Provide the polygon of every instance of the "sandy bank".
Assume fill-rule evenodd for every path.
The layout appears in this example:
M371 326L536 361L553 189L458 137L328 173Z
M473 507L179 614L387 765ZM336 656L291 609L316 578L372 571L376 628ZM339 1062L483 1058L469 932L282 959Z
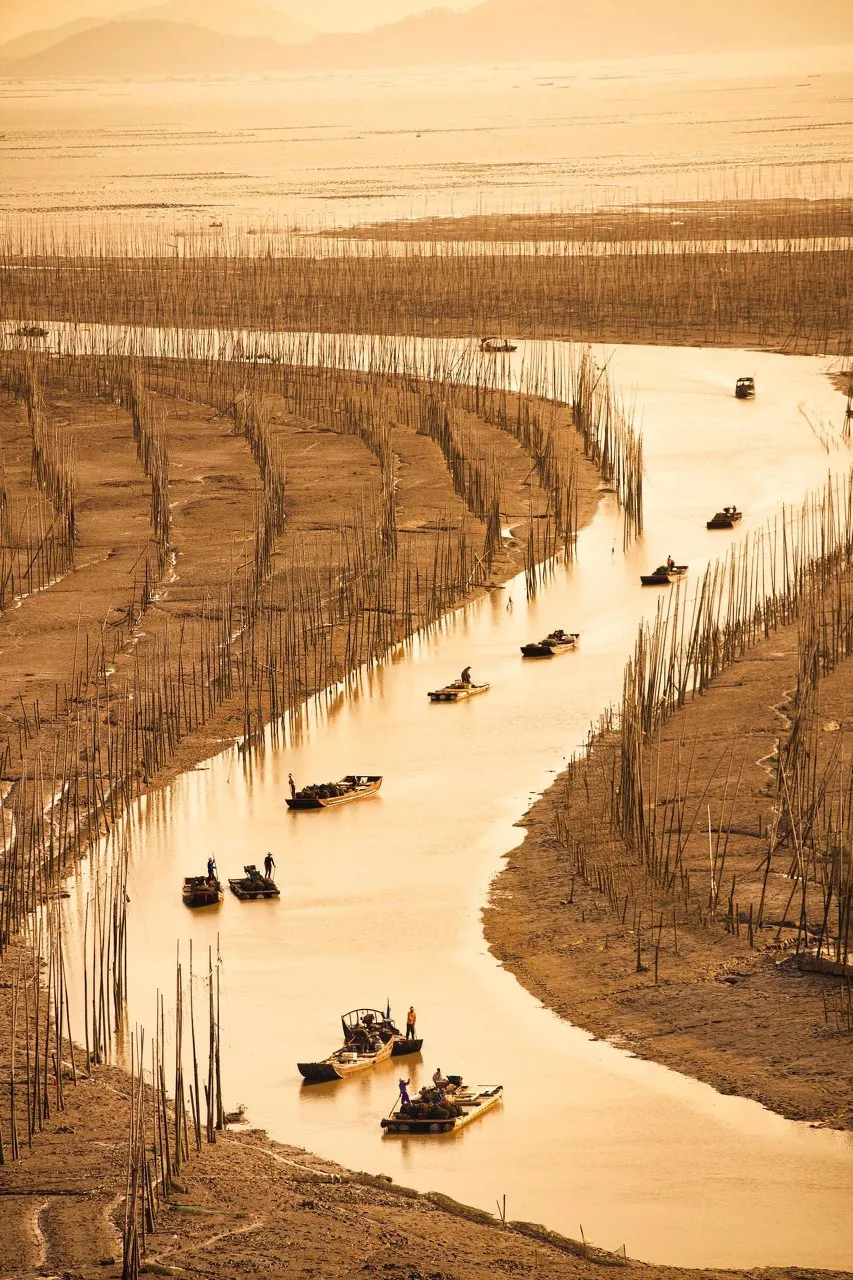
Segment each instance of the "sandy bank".
M794 954L800 922L798 902L792 905L791 853L775 852L767 872L768 834L776 805L775 752L788 738L790 701L797 683L799 630L793 625L780 630L721 674L704 695L673 715L646 758L645 781L649 819L672 828L680 811L688 833L680 882L664 894L611 831L606 816L618 739L614 732L597 739L590 758L571 765L520 821L527 833L495 881L483 924L490 949L526 988L563 1017L638 1054L709 1083L721 1091L753 1098L787 1117L853 1129L853 1069L842 979L800 971ZM853 667L847 661L821 682L818 732L831 744L850 724ZM724 864L716 913L709 909L709 838ZM625 899L607 890L619 875Z

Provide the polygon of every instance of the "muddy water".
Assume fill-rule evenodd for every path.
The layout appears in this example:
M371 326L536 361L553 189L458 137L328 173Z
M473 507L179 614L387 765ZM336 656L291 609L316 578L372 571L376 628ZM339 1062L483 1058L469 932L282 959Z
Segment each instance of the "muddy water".
M671 553L696 571L732 539L703 529L706 513L731 500L745 508L745 534L848 460L845 449L827 454L806 419L837 433L844 403L823 375L824 361L732 351L615 348L611 368L626 393L634 390L647 441L646 536L625 557L612 498L580 538L577 561L528 604L520 581L455 614L446 625L365 677L356 693L309 717L300 742L267 755L248 777L231 751L146 804L132 832L130 1020L153 1026L155 987L173 991L175 943L193 938L198 957L219 937L223 955L224 1084L228 1106L245 1101L251 1121L276 1137L423 1189L437 1189L488 1209L506 1193L508 1213L615 1247L624 1243L632 1256L680 1264L849 1266L853 1260L849 1207L853 1138L795 1124L590 1038L538 1005L486 952L478 915L501 855L519 839L513 824L585 735L588 724L616 692L638 619L659 597L639 587L638 573ZM417 1086L439 1065L472 1081L505 1085L503 1107L454 1137L432 1141L382 1139L378 1122L394 1102L399 1066L393 1062L355 1081L311 1088L301 1086L295 1062L324 1056L338 1043L340 1011L388 998L398 1020L414 1002L426 1051L405 1069ZM241 904L232 898L208 914L189 914L180 905L179 882L215 852L222 875L234 874L272 850L283 897L276 903ZM386 777L380 798L332 812L289 814L284 803L288 770L301 782L375 770ZM548 664L522 664L517 646L558 624L582 632L580 651ZM457 707L429 705L425 692L466 666L494 686L487 696ZM753 372L760 392L753 403L733 400L734 377ZM71 906L79 921L85 876Z

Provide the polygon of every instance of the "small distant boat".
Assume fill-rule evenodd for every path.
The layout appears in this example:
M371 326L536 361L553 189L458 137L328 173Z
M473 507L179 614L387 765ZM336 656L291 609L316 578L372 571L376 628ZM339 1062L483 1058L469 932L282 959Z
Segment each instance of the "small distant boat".
M666 585L678 581L688 574L688 565L677 565L670 568L665 564L657 568L653 573L641 576L641 583L645 586Z
M280 890L274 881L262 875L254 864L246 864L244 868L244 876L240 878L230 878L228 882L231 890L240 900L270 899L280 896Z
M748 376L737 377L735 388L735 396L740 399L753 398L756 393L754 377Z
M223 886L218 879L205 876L189 876L184 878L182 890L182 897L184 905L191 907L201 907L215 905L222 902L224 898Z
M730 529L742 519L742 512L738 511L735 507L729 506L716 513L712 519L706 522L706 529Z
M514 352L517 348L517 344L512 343L508 338L485 337L480 339L479 349L482 352L494 354L501 354Z
M379 775L348 775L336 782L309 785L299 790L285 802L292 810L302 810L332 807L376 794L382 785L383 777Z
M387 1135L431 1136L453 1132L470 1123L498 1104L502 1097L502 1085L488 1086L465 1086L459 1076L448 1076L454 1091L426 1087L409 1103L398 1104L389 1116L380 1120L381 1127Z
M48 330L42 326L34 325L22 325L15 332L15 336L30 338L44 338L48 336Z
M458 702L486 692L491 688L489 683L476 684L469 682L464 682L460 679L434 691L429 691L428 696L432 702Z
M298 1070L307 1083L323 1083L346 1078L368 1069L389 1058L412 1055L421 1052L423 1040L405 1037L391 1020L379 1010L366 1008L351 1011L341 1016L344 1045L319 1062L297 1064Z
M521 651L524 657L533 658L549 658L576 648L579 638L579 633L568 633L561 629L557 629L540 641L521 646Z

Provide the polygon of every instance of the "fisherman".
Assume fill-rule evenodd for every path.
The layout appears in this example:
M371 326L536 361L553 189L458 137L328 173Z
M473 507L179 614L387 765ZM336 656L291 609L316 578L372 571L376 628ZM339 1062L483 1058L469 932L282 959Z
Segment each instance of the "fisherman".
M272 872L276 865L271 852L268 852L264 860L264 873L266 879L271 880L272 878Z
M407 1014L406 1023L406 1039L416 1039L416 1013L414 1006L410 1006Z
M471 678L471 670L470 666L466 666L461 673L461 683L465 685L469 685L472 683Z
M675 562L673 558L669 555L666 562L667 568L670 573L675 567Z
M212 855L208 858L207 865L207 877L210 882L215 882L217 878L217 871L214 857Z
M432 1077L434 1086L438 1091L443 1093L443 1091L448 1082L446 1077L442 1073L440 1067L437 1067Z
M288 783L290 790L292 798L295 798L297 793L297 789L292 773L288 772Z
M410 1097L408 1093L408 1086L410 1082L409 1078L405 1080L399 1079L398 1084L400 1095L400 1105L410 1104Z

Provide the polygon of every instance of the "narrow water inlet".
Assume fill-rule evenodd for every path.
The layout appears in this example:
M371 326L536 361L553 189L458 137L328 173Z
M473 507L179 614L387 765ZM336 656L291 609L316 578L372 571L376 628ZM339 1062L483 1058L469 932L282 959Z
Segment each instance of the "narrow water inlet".
M462 611L367 674L352 695L310 716L300 742L268 754L247 773L231 751L143 802L132 832L129 1019L153 1027L155 988L172 993L176 939L192 939L199 959L220 935L223 958L223 1066L227 1105L246 1102L250 1120L280 1139L423 1189L436 1189L491 1210L504 1193L510 1218L527 1218L613 1248L624 1242L632 1256L685 1265L841 1267L853 1263L849 1200L853 1169L853 1137L798 1125L598 1042L543 1009L487 954L478 914L501 856L519 838L512 826L584 737L590 722L616 694L638 620L659 598L639 587L639 572L672 554L697 577L705 562L825 481L827 468L849 465L846 448L827 455L797 409L804 402L822 419L840 422L845 402L825 378L826 361L724 350L608 347L616 383L635 394L646 440L645 536L623 556L620 521L611 496L579 539L577 559L527 602L522 577ZM385 1004L401 1021L412 1002L425 1043L423 1062L410 1064L413 1086L439 1066L474 1083L504 1083L504 1106L457 1136L433 1142L381 1139L379 1122L397 1095L398 1062L338 1086L301 1087L295 1061L324 1056L339 1040L338 1013L361 1004ZM278 903L226 903L208 915L191 915L180 904L181 877L200 871L212 851L225 877L270 849L283 895ZM381 797L332 812L288 814L284 802L288 770L302 783L353 772L385 774ZM552 663L522 664L519 645L557 626L582 632L579 650ZM431 706L425 692L469 665L493 690L468 705ZM706 532L705 518L730 500L746 512L735 535ZM759 396L747 405L733 400L734 377L754 373ZM86 872L69 906L72 928L82 920ZM511 366L517 370L536 344L523 344Z

